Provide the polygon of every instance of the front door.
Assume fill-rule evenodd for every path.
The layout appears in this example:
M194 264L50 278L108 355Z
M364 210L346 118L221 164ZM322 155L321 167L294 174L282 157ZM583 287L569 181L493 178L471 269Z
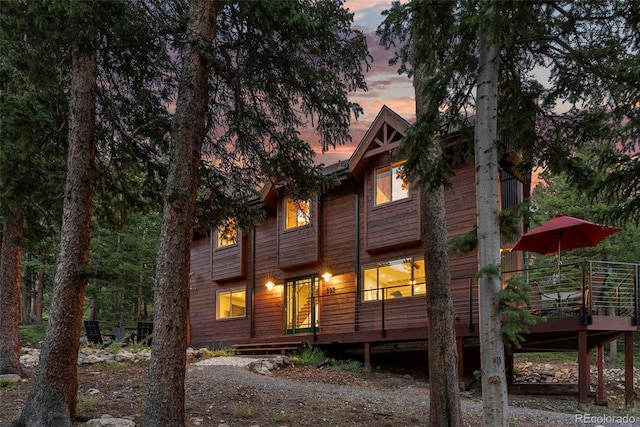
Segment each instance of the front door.
M289 335L301 333L310 333L318 329L319 322L318 280L317 276L310 276L286 281L285 290L285 333Z

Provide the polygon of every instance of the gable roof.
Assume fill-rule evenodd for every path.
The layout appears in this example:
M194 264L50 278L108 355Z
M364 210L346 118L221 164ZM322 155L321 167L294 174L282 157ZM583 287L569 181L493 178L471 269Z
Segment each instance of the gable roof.
M411 124L384 104L381 109L364 135L348 161L341 161L324 167L323 172L325 175L336 174L340 175L345 173L352 174L361 170L362 160L385 151L391 151L398 147L400 139L406 134L406 130ZM261 201L266 203L268 198L273 194L274 186L272 182L268 181L262 189L260 197Z
M363 137L349 160L349 166L348 171L353 174L359 172L364 159L387 151L392 151L398 147L400 143L400 139L406 135L407 128L411 127L411 124L384 104L380 111Z

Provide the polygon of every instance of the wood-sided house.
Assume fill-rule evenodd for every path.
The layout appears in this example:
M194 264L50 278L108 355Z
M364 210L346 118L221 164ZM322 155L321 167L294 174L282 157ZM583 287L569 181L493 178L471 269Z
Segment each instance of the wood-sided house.
M340 185L311 200L295 201L280 189L269 186L262 192L261 201L267 218L248 233L233 229L230 235L213 230L209 236L197 238L193 241L190 311L190 341L195 345L221 345L268 342L303 342L339 345L370 354L389 348L421 348L427 338L426 291L424 252L420 229L420 196L418 191L402 177L403 160L395 155L395 150L410 124L386 106L380 112L350 159L327 167L325 172L338 175ZM455 166L455 176L446 198L449 237L457 236L471 231L476 223L476 205L474 164L461 163ZM472 323L477 322L477 291L473 285L477 267L477 253L451 255L452 290L459 312L458 320L463 327L460 338L478 335ZM510 203L522 201L523 185L505 170L501 196Z
M423 243L421 237L419 192L402 177L403 159L396 156L396 149L410 124L386 106L381 110L349 160L328 166L325 172L339 177L341 184L310 200L294 200L281 188L266 186L259 201L265 211L265 219L247 232L227 226L195 238L192 246L189 341L192 346L267 345L277 349L295 343L307 343L358 355L368 364L391 353L396 360L412 350L425 351L427 338L426 281ZM479 369L478 345L477 255L475 251L468 254L451 253L450 263L461 373ZM454 165L455 175L445 194L449 238L472 231L476 223L476 181L474 164L461 162ZM528 195L528 186L503 167L501 174L501 203L503 208L519 203ZM522 253L503 253L503 269L516 271L521 265ZM452 142L464 142L462 136L451 135Z

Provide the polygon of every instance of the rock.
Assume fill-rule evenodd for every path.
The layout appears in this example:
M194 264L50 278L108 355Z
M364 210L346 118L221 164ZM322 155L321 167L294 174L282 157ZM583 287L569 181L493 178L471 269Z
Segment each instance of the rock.
M135 427L135 423L131 420L124 418L115 418L110 415L106 414L101 416L101 418L89 420L85 425L92 427Z
M39 354L38 356L31 354L25 354L20 357L20 363L25 367L29 367L29 368L37 366L39 359Z
M105 362L105 359L94 354L91 354L81 360L79 358L78 363L79 364L92 364Z
M115 360L118 362L129 362L134 360L135 359L135 355L134 354L130 352L125 350L120 350L115 356Z
M204 420L203 418L197 417L191 417L189 421L190 425L196 426L200 426L203 424Z
M100 393L100 391L98 389L94 388L89 388L86 393L90 395L95 395Z

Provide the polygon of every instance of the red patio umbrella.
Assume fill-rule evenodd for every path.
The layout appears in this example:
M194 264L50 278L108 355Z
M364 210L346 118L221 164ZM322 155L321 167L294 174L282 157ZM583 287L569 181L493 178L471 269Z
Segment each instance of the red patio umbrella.
M558 215L542 225L522 235L518 242L511 250L518 250L535 252L545 255L557 252L559 263L561 250L595 246L606 237L622 230L614 227L609 227L581 219L565 215Z

